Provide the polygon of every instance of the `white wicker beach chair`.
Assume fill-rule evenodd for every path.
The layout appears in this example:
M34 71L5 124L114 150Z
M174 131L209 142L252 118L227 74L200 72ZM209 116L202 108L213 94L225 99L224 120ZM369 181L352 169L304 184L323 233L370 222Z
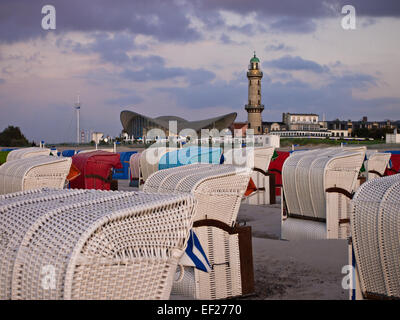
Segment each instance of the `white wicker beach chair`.
M56 188L62 189L64 187L65 181L70 169L72 162L71 158L62 158L42 155L42 156L23 158L16 160L8 161L0 167L0 194L10 193L45 187Z
M142 176L140 168L140 159L143 154L143 152L139 153L136 153L132 154L129 160L130 167L130 171L132 180L136 180L137 181L137 185L139 188L141 184L143 180L142 181Z
M173 293L186 295L199 299L219 299L243 295L252 292L254 288L253 269L251 251L251 230L234 226L242 198L246 190L249 181L251 170L244 167L240 168L229 165L197 164L193 164L184 166L157 171L146 180L143 191L151 193L190 193L194 195L197 201L194 229L212 266L212 271L208 273L188 267L182 268L177 272L178 281L174 282Z
M349 230L348 206L352 194L356 189L358 175L364 159L366 148L328 148L293 153L284 163L282 174L284 197L282 208L285 209L282 215L282 225L281 238L289 240L306 239L348 238Z
M163 147L149 147L143 151L141 156L140 159L140 170L143 181L146 181L151 174L158 171L159 163L159 162L163 155L167 153L178 149L179 148L167 147L169 148Z
M227 150L224 154L224 163L228 164L232 164L236 166L247 167L253 170L251 176L251 178L256 186L257 190L249 195L243 198L243 203L254 205L258 205L275 204L275 176L267 171L272 157L274 153L274 147L261 147L259 148L239 148Z
M359 281L361 293L358 297L377 299L394 298L400 299L400 174L390 176L372 180L364 184L357 190L351 203L351 235L352 245L354 252L355 262Z
M184 251L193 222L194 200L191 195L168 195L146 194L139 192L118 192L94 190L62 190L42 189L0 196L0 299L168 299L178 262Z
M368 181L376 178L383 177L385 171L388 165L391 155L390 153L382 153L374 151L370 151L368 150L366 154L367 161L365 161L365 169L366 177Z
M51 151L50 149L46 148L32 147L28 147L30 148L25 148L13 150L9 153L7 157L7 161L10 161L20 159L28 158L32 157L41 156L43 155L46 156L50 155Z

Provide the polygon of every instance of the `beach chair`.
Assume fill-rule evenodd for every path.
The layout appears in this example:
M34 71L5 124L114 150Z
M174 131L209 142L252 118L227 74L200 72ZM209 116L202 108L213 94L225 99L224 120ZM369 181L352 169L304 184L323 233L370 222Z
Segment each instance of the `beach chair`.
M280 197L281 193L282 181L282 171L283 165L287 158L289 157L290 153L281 151L277 151L275 152L279 155L278 156L275 160L270 162L268 170L270 173L274 174L275 178L275 195Z
M392 175L399 173L400 173L400 151L387 151L384 153L388 153L391 155L388 167L386 169L384 174L385 176Z
M151 146L143 151L139 161L140 171L139 179L140 177L144 183L150 175L159 170L159 164L160 160L166 153L171 152L177 150L177 148L171 147L165 148L167 147L155 147Z
M391 154L387 153L383 153L374 151L369 151L369 149L366 153L366 160L364 164L365 168L365 176L367 181L384 176L385 171L388 165L390 160Z
M27 148L24 148L12 150L8 155L7 157L7 161L8 161L27 158L39 156L43 155L46 156L50 155L51 150L47 148L31 147Z
M129 151L125 152L119 152L121 164L122 164L122 168L118 169L113 169L113 179L119 179L126 180L130 179L130 163L129 161L132 155L137 153L137 151Z
M120 154L103 151L92 151L90 152L82 152L75 155L72 158L73 163L81 173L78 177L70 182L70 187L74 189L95 189L106 190L115 189L115 181L111 179L112 169L114 168L121 169Z
M70 149L68 150L63 150L61 153L62 156L65 157L71 157L75 155L75 150Z
M350 256L350 263L355 269L351 299L400 299L400 174L385 177L374 179L363 184L356 192L351 203L350 217L351 223Z
M45 187L57 188L62 189L64 185L71 166L71 159L67 158L61 158L50 156L37 156L35 157L25 158L9 161L0 166L0 194L5 194Z
M136 153L132 154L129 160L130 166L131 181L130 185L132 186L139 187L143 182L142 175L140 169L140 159L143 154L143 152L139 153Z
M189 194L172 195L146 194L139 192L119 192L95 190L65 190L42 189L0 196L0 210L2 217L0 221L1 238L0 245L0 299L34 300L39 299L90 299L168 299L179 259L184 252L193 222L194 200Z
M251 178L255 185L255 191L243 198L243 203L254 205L263 205L276 203L275 192L275 175L267 171L272 157L274 153L274 147L263 147L259 148L241 148L231 149L224 152L224 164L232 164L236 166L245 166L252 169Z
M283 188L281 238L287 240L310 239L346 239L349 234L349 214L348 207L352 196L357 187L357 180L365 155L366 147L360 148L329 148L295 152L285 161L282 172Z
M158 171L149 177L144 184L143 191L149 193L173 194L186 193L193 194L197 202L193 228L198 237L212 268L209 273L190 267L182 267L178 269L172 293L187 296L198 299L221 299L249 294L254 292L254 281L251 239L251 228L237 226L236 220L241 200L249 182L251 172L249 168L224 165L203 164L197 163Z

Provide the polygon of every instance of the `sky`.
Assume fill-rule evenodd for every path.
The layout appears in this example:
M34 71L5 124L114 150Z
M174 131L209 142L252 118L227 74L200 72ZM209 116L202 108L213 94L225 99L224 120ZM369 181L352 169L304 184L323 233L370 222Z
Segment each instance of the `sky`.
M237 121L246 121L247 115L244 109L248 96L247 68L254 51L260 59L263 73L262 85L263 121L281 121L283 112L316 113L328 120L359 120L365 115L371 120L400 119L400 39L400 1L396 0L278 0L145 0L85 0L0 0L0 132L9 125L19 126L27 138L36 142L43 140L49 143L76 141L76 120L74 104L79 93L81 104L81 128L115 136L121 133L120 111L131 110L151 117L174 115L190 120L199 120L234 112L238 113ZM42 8L46 5L53 5L56 11L56 29L42 29ZM342 14L343 5L352 5L355 9L355 30L343 29L342 21L348 14Z

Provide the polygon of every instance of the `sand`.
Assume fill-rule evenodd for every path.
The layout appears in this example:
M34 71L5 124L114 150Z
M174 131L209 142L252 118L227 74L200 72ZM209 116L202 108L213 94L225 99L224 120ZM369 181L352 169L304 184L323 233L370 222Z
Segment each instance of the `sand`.
M244 222L252 227L253 241L253 253L255 276L255 295L245 299L348 299L348 291L342 289L341 283L344 276L341 272L343 266L347 264L347 240L314 240L288 241L280 240L280 205L257 206L242 204L238 216L238 221Z

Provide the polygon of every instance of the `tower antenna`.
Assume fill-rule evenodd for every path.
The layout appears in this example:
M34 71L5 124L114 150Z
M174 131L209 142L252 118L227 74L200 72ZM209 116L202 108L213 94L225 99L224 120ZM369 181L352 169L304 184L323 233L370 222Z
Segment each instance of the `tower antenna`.
M80 110L81 106L80 101L80 96L78 93L77 102L75 104L76 113L77 121L77 144L81 143L80 142Z

